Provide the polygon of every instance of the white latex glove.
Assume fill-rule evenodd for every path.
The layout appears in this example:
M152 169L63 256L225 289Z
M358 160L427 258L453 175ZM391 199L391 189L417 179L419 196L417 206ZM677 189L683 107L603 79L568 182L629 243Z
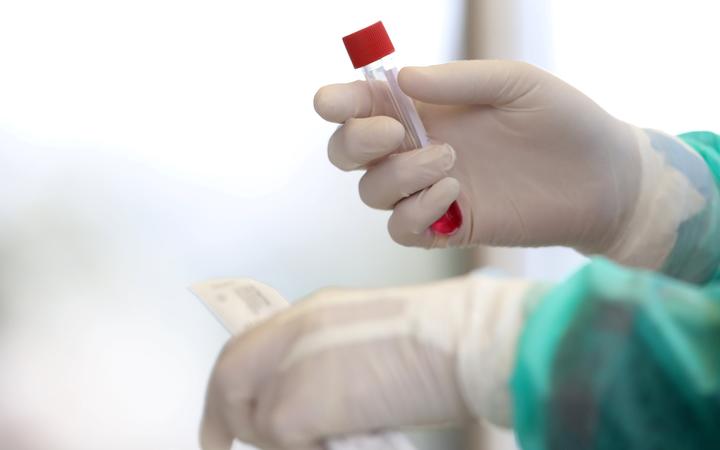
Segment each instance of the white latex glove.
M510 418L508 382L514 363L515 346L529 302L545 290L543 286L520 280L498 280L476 276L453 279L429 285L371 290L322 290L229 342L218 359L209 384L201 435L202 449L207 450L228 450L233 438L265 448L299 449L320 448L323 441L331 437L424 425L468 421L481 416L505 425Z
M315 98L316 111L325 119L343 124L331 138L329 144L329 159L341 169L368 169L360 184L361 198L371 207L384 209L395 208L389 224L390 235L401 244L425 246L481 244L510 246L565 245L576 247L595 246L599 251L610 245L627 218L638 193L640 162L632 130L625 124L613 118L583 94L550 74L525 63L502 61L462 61L432 67L402 69L399 76L400 86L408 95L418 100L418 109L431 141L438 143L425 149L387 156L396 151L405 131L398 121L386 116L391 110L382 97L373 99L365 82L326 86L319 90ZM449 240L426 229L458 195L465 224ZM428 191L407 197L429 187Z
M342 170L366 169L359 186L361 199L372 208L393 209L388 228L391 235L399 244L428 247L479 244L506 246L565 245L586 253L603 254L624 263L657 268L672 247L677 226L693 211L674 211L694 194L687 190L687 181L675 180L663 160L651 146L643 131L615 119L582 93L547 72L525 63L505 61L461 61L436 66L403 68L399 73L399 85L416 103L433 145L419 150L396 153L405 132L399 121L385 115L392 113L384 98L373 98L365 81L322 87L315 96L315 108L324 119L342 124L329 140L329 159ZM452 237L433 234L428 228L457 197L464 219L462 227ZM642 211L643 217L632 217L635 211Z

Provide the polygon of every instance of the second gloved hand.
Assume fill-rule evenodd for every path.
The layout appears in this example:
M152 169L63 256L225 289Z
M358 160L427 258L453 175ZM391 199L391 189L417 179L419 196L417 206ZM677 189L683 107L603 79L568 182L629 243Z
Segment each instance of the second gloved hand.
M311 296L245 334L230 341L218 359L209 385L201 438L203 450L228 450L234 438L265 448L299 449L320 448L327 438L423 425L468 422L479 416L507 426L510 416L508 379L513 368L516 342L529 305L546 287L522 280L498 280L477 276L459 278L424 286L366 290L327 289Z

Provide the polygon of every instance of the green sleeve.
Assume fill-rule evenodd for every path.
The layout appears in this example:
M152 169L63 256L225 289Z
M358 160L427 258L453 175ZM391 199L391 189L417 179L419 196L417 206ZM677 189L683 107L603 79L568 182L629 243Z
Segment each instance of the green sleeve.
M714 133L705 131L697 131L681 134L679 138L695 149L703 158L710 168L714 176L717 183L720 183L720 136Z
M543 297L530 314L519 344L518 356L512 384L516 432L523 450L580 449L701 449L720 448L720 283L714 282L699 286L656 273L623 268L603 259L595 259L565 282L557 286Z
M656 136L656 147L664 149L664 157L681 172L684 173L706 200L706 206L701 212L679 226L676 242L672 251L661 270L665 274L682 280L700 284L715 280L720 280L720 136L710 132L693 132L680 135L679 138L696 151L704 161L694 161L681 151L673 151L673 143ZM707 176L708 168L711 176ZM698 167L699 163L705 167Z

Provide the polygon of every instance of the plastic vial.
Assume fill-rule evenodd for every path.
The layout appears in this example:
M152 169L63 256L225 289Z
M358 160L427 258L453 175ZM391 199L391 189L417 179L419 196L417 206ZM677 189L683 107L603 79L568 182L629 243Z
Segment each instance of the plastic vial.
M361 70L371 89L372 95L378 99L386 99L392 106L395 117L404 125L406 132L402 150L409 150L423 147L429 144L426 132L412 100L402 92L397 81L398 70L390 57L395 50L382 22L378 22L343 38L344 44L354 67ZM462 224L462 214L457 202L453 202L445 214L429 227L437 234L449 235L455 232Z

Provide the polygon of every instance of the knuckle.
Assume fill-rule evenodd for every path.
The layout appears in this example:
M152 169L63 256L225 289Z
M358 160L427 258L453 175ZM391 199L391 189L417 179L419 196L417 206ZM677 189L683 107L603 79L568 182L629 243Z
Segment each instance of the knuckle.
M354 161L364 161L371 149L374 136L374 131L368 119L349 119L344 126L343 141L344 147L347 151L349 158Z
M375 161L393 151L402 143L402 137L404 134L399 133L396 127L400 127L402 130L402 125L392 118L381 116L369 118L347 121L344 146L348 149L348 154L352 160L362 165Z
M432 166L432 162L425 162L417 156L424 150L412 150L414 151L391 155L384 164L382 178L385 180L391 180L394 194L400 199L406 198L430 184L435 175L436 170Z
M380 156L384 156L391 152L396 151L401 145L405 135L405 130L402 124L393 118L385 116L376 116L368 120L363 130L359 130L358 140L362 142L364 150L374 159Z
M393 118L387 117L379 117L375 125L377 129L377 133L388 141L390 145L396 147L400 145L405 135L405 130L402 124Z
M428 169L420 170L415 166L411 154L404 158L400 155L389 160L389 176L399 187L398 191L404 197L408 197L418 190L412 186L423 182L425 172L428 172Z
M406 160L412 153L402 153L390 155L384 165L385 176L389 179L395 180L400 184L407 181L410 177L406 165Z
M268 437L281 446L290 448L302 441L301 437L303 433L299 426L298 408L286 402L284 402L271 410L267 416L263 428Z

